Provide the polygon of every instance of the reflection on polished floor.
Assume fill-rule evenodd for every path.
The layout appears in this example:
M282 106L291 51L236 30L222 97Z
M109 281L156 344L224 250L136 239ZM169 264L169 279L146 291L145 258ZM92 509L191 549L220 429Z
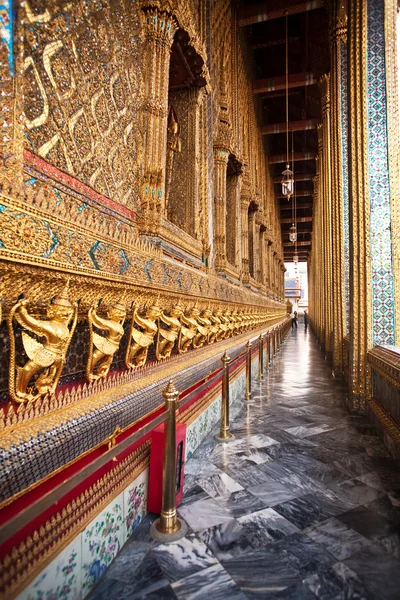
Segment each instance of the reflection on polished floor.
M344 393L339 384L331 378L330 371L312 336L300 325L298 330L292 331L262 384L253 383L254 404L236 406L237 416L231 426L236 440L229 444L217 444L211 436L205 440L185 467L185 497L178 511L190 527L186 538L171 544L161 544L150 539L148 533L151 516L143 522L91 594L91 600L136 598L225 599L229 600L278 598L293 599L398 599L400 595L400 473L366 420L359 416L349 416L344 407Z

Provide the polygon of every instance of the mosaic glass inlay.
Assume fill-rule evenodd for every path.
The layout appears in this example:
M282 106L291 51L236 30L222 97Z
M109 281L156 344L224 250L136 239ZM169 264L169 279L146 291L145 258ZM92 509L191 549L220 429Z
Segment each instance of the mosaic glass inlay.
M349 317L350 295L350 257L349 234L349 192L348 163L348 110L347 87L347 70L348 66L347 47L347 43L342 41L340 48L341 72L341 85L340 90L341 112L341 133L342 155L342 188L343 210L344 249L344 281L345 301L346 333L349 334Z
M388 151L387 112L386 90L385 57L384 3L380 0L368 0L367 77L368 135L368 153L370 212L370 242L372 281L373 344L395 344L394 301L394 288L391 243L391 217Z

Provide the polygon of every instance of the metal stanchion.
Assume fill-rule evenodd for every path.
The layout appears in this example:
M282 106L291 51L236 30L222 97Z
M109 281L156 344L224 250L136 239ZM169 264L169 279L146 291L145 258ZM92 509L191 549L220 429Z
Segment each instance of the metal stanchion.
M268 330L267 337L267 367L270 367L271 363L271 336L269 331Z
M252 345L250 339L246 344L246 390L244 400L248 402L252 400L251 387L251 353Z
M186 535L187 531L187 526L185 522L177 518L176 507L176 415L177 406L176 405L179 395L171 379L163 392L163 396L165 400L165 407L168 416L164 426L164 446L163 469L162 502L162 508L160 518L152 524L150 531L151 536L155 539L165 541L174 541Z
M235 439L234 435L230 433L229 412L229 375L230 359L225 352L221 359L223 365L222 388L221 415L221 419L220 434L215 436L215 439L219 442L227 442L232 441Z
M258 381L263 381L264 377L263 372L264 370L263 365L264 359L263 361L264 345L264 339L262 334L260 334L259 339L259 351L258 372Z

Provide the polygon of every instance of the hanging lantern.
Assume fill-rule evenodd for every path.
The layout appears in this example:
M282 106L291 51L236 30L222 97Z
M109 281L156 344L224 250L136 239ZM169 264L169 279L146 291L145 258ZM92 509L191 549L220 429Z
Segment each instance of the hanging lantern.
M296 265L297 267L298 261L298 256L297 251L296 251L293 256L293 261L294 265Z
M289 240L293 243L295 243L297 240L297 232L294 223L290 229L289 236Z
M285 169L282 173L282 194L287 197L288 201L293 193L294 186L293 185L294 182L293 177L293 173L289 168L289 164L287 164Z

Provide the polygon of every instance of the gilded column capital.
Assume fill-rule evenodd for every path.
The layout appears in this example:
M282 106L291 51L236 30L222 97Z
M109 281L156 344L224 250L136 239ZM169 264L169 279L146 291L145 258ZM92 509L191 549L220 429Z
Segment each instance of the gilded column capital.
M159 5L159 3L143 3L142 8L146 16L146 31L147 35L171 47L173 42L174 36L177 29L178 25L174 17L170 11L163 10Z
M332 21L333 21L331 28L331 40L333 44L339 41L347 41L348 15L348 4L347 0L340 0L335 2L333 11L334 13Z
M319 81L321 89L322 114L325 115L330 108L330 72L322 75Z
M226 167L228 163L230 153L228 149L218 146L214 146L213 150L214 162L225 166Z

